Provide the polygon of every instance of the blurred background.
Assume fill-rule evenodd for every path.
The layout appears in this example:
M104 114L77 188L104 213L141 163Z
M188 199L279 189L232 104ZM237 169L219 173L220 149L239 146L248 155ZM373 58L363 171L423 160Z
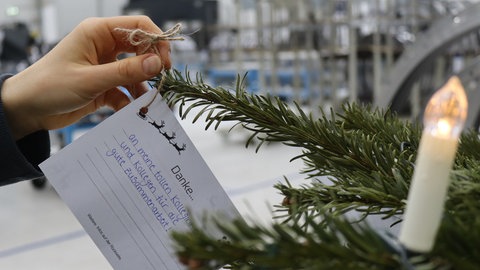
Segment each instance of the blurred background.
M480 104L480 93L477 89L480 78L480 61L478 57L480 50L480 0L165 0L1 0L0 5L0 73L18 73L47 52L84 18L140 14L147 15L165 30L179 22L183 24L184 41L172 42L172 58L175 69L201 74L206 82L214 86L233 87L238 74L245 75L246 90L253 93L275 95L289 103L295 101L312 114L318 114L320 110L339 110L344 102L360 102L394 110L407 120L418 121L425 105L432 93L454 74L459 75L466 89L470 103L468 125L477 129ZM0 269L109 269L109 266L47 182L14 184L0 189ZM271 207L281 201L271 186L286 176L295 183L300 181L299 170L302 164L288 162L298 151L276 144L266 146L257 154L243 146L248 132L236 129L227 134L228 127L223 127L217 132L205 132L202 125L193 125L187 120L182 123L201 153L241 212L245 214L254 214L266 221L271 219ZM83 119L77 124L52 132L52 152L57 151L110 115L111 111L104 109Z
M207 81L214 85L231 85L237 75L247 73L246 86L248 91L262 93L268 92L287 100L296 100L315 109L319 107L338 107L347 100L372 103L384 107L391 104L395 110L415 119L431 93L445 82L450 75L470 68L475 62L479 47L478 25L478 0L258 0L87 0L83 1L51 0L3 0L0 4L0 37L1 43L0 69L4 72L15 72L24 68L44 54L83 19L92 16L106 16L144 14L150 17L165 30L181 21L186 41L172 43L175 68L183 71L186 66L191 73L200 72Z

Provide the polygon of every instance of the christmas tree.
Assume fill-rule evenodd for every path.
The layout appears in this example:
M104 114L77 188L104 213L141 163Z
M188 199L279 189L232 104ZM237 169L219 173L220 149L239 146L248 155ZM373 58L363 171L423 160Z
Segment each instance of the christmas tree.
M372 228L363 218L374 215L380 216L391 222L391 226L401 226L423 126L402 120L392 111L356 104L346 104L338 111L323 112L317 118L303 111L299 105L286 103L277 98L245 93L241 77L233 90L208 86L199 75L193 80L177 71L172 71L156 78L157 85L163 96L172 106L177 104L181 118L187 116L193 108L201 108L193 120L206 119L205 128L218 128L221 122L234 121L253 133L246 145L256 144L257 151L261 151L262 144L269 142L280 142L288 146L301 148L303 153L291 159L303 159L305 182L301 187L293 187L287 180L272 187L284 196L284 200L275 205L277 217L270 227L239 219L229 225L217 220L216 225L226 236L222 241L208 235L202 229L202 224L195 224L189 232L172 234L177 247L179 260L191 269L217 269L223 267L229 269L477 269L480 265L480 159L480 141L478 131L463 131L450 175L450 183L439 230L432 251L420 253L412 252L400 245L395 236ZM353 211L361 214L361 218L353 220L343 215ZM321 176L328 176L329 182L323 182Z

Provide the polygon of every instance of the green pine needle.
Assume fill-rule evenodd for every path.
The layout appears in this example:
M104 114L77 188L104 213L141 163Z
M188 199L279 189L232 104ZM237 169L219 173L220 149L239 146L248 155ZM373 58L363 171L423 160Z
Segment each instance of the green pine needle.
M205 262L205 270L228 264L232 269L404 269L406 263L367 225L343 219L342 214L353 210L365 215L380 215L384 218L394 217L392 223L400 219L404 209L421 134L421 126L399 119L393 112L355 104L346 104L340 112L323 113L317 118L306 112L297 104L287 104L278 98L249 94L244 91L243 79L239 78L233 91L220 87L211 87L198 75L195 81L177 71L166 72L162 93L170 105L178 104L180 116L184 118L195 108L199 108L193 122L204 119L206 128L218 128L221 122L232 121L253 132L246 146L256 143L257 152L264 142L280 142L288 146L302 148L303 154L291 158L304 160L305 183L299 187L292 187L288 181L274 186L286 199L275 210L284 223L267 228L239 221L228 225L216 224L229 238L229 243L224 243L205 235L201 229L194 227L190 233L173 235L178 247L180 257L194 258ZM422 269L434 269L443 267L457 269L473 269L480 264L480 164L480 143L478 132L470 131L461 137L445 209L445 217L440 230L434 251L422 258L414 258L408 262Z

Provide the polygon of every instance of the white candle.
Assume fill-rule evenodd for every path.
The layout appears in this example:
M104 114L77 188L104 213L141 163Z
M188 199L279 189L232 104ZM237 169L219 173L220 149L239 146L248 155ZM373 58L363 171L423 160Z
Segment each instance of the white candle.
M447 84L435 93L427 105L424 117L424 128L418 151L414 174L409 192L407 205L400 233L399 240L407 249L418 252L427 252L431 250L442 218L444 204L448 188L450 171L455 157L459 137L463 128L467 112L467 101L465 93L458 77L452 77Z

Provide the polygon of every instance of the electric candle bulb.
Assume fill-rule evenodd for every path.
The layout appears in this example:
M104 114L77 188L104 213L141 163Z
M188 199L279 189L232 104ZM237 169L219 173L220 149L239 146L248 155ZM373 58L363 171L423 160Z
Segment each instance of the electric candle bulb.
M445 199L448 190L449 176L456 152L458 143L458 139L462 131L467 115L467 99L464 90L458 77L454 76L440 89L433 95L426 107L424 117L424 128L418 151L414 174L410 188L404 218L399 236L399 240L407 249L418 252L427 252L431 250L441 221Z
M438 90L431 98L425 110L424 117L425 132L427 132L438 137L447 138L451 137L457 139L460 135L467 116L467 100L465 92L458 77L454 76L447 82L445 86Z

